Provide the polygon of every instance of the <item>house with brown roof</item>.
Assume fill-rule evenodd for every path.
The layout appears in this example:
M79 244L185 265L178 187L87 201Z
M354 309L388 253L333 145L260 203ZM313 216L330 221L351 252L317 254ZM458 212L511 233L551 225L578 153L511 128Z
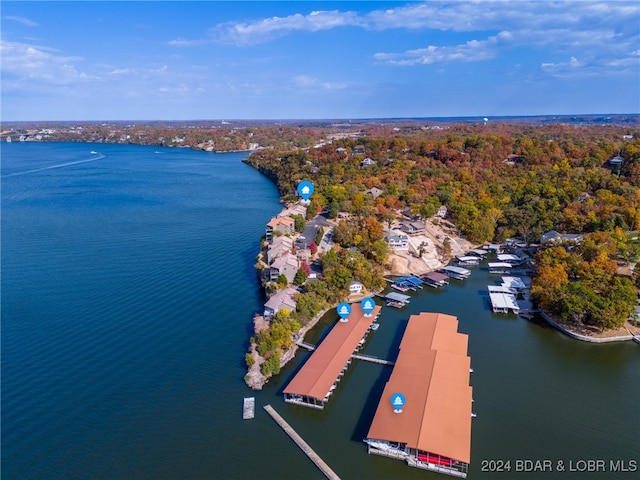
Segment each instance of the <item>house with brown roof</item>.
M295 223L294 219L288 216L283 216L274 218L267 224L265 233L267 241L271 242L274 236L278 233L282 235L290 235L294 233L295 227Z

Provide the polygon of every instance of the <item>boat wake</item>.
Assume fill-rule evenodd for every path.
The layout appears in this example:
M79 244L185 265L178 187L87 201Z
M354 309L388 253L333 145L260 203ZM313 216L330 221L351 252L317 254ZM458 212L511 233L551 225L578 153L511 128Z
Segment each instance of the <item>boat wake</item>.
M25 171L2 175L1 178L14 177L47 170L61 168L74 165L85 163L92 162L106 158L106 155L100 154L99 156L88 159L76 161L53 165Z

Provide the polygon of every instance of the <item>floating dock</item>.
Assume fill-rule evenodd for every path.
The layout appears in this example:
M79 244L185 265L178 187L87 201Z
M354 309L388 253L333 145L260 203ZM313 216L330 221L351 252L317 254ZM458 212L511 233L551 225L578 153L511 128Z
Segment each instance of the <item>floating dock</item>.
M512 264L504 262L490 262L489 261L488 266L489 273L494 274L506 273L510 273L512 268Z
M481 259L477 256L457 256L457 264L460 265L474 266L479 264L480 260Z
M451 266L446 266L441 269L441 272L447 275L452 278L463 280L469 277L471 273L471 271L467 269L461 267Z
M438 288L445 286L449 284L448 280L449 276L443 273L435 272L429 272L429 273L422 275L421 278L425 283L431 287Z
M255 415L255 397L245 397L243 403L243 419L253 419Z
M489 286L489 299L494 313L507 313L512 312L517 315L520 310L520 308L516 300L515 290L505 287Z
M265 405L264 408L273 419L308 457L321 471L329 480L340 480L340 478L299 435L270 405Z
M390 292L384 297L387 301L387 305L395 307L400 308L404 306L409 303L410 303L411 297L407 295L402 294L395 292Z

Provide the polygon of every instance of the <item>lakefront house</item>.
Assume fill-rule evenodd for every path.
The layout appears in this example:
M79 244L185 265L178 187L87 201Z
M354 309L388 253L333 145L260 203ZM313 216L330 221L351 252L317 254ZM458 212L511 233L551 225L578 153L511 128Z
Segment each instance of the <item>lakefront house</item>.
M294 230L295 223L294 219L288 216L274 218L267 224L265 233L267 241L271 243L274 236L278 234L283 235L289 235L293 234Z

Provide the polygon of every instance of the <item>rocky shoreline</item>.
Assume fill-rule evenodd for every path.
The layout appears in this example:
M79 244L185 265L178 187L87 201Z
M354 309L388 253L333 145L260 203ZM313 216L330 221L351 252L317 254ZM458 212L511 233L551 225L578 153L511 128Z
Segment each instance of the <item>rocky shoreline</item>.
M573 325L562 322L554 318L545 312L539 310L538 314L548 323L569 337L586 342L600 344L618 342L634 341L640 344L640 327L634 326L628 322L622 327L613 331L597 332L590 332L578 329Z

